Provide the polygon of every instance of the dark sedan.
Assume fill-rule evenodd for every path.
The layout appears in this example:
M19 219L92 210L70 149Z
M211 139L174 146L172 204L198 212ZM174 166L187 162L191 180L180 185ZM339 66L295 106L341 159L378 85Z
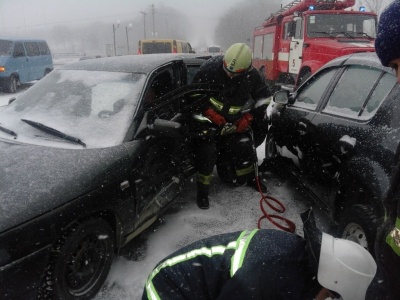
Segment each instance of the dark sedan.
M339 58L327 64L294 92L281 91L276 94L268 109L270 126L266 143L266 163L272 168L282 163L290 167L291 172L307 190L313 198L338 225L338 235L356 241L372 252L377 229L384 214L382 199L388 190L393 168L397 160L395 154L400 142L400 88L391 69L383 67L373 52L372 54L356 54Z
M194 109L196 102L187 101L196 90L188 88L194 75L205 59L190 55L170 55L166 54L93 59L70 64L55 70L33 86L0 112L0 299L58 298L63 299L89 299L97 293L107 276L114 256L125 245L158 218L179 194L183 184L193 173L189 151L179 127L182 118Z

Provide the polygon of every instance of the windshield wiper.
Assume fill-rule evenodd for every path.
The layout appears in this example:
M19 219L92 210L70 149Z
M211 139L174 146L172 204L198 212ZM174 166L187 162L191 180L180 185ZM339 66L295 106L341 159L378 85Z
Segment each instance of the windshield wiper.
M365 36L370 39L373 39L373 37L372 37L366 33L364 32L356 32L356 34L361 34Z
M67 140L81 145L86 148L86 144L79 139L61 132L57 130L40 123L24 119L20 119L33 127L45 132L61 138Z
M2 126L0 126L0 131L2 131L10 135L14 136L14 140L15 139L17 138L17 134L13 131L6 128Z
M334 38L334 34L333 36L332 33L327 31L313 31L309 33L318 33L322 34L320 33L325 34L330 36L328 37Z
M336 32L331 32L337 35L342 34L346 36L346 37L355 38L355 37L348 32L344 31L338 32L334 31Z

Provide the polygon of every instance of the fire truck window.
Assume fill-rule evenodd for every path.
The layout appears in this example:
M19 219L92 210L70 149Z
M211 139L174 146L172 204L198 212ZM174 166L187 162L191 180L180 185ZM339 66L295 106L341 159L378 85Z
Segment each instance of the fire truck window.
M271 34L267 34L264 36L263 51L263 59L270 60L272 60L273 48L273 44L274 38L273 33L269 33Z
M289 22L285 22L287 23L284 23L284 27L282 39L285 40L289 39L291 37L290 34L289 26Z
M255 36L254 41L253 58L256 59L261 59L262 57L262 52L263 36L261 35L259 36Z
M332 69L328 69L324 72L320 73L313 78L304 86L303 86L296 99L294 106L302 107L305 108L315 110L325 91L336 71L333 67Z
M324 112L351 117L358 117L360 111L366 101L377 81L380 77L382 72L380 70L362 66L350 66L342 75L333 92L323 112ZM363 74L363 81L358 80L360 74Z
M297 39L301 39L303 35L302 24L302 19L297 19L296 22L296 27L295 34L294 38Z

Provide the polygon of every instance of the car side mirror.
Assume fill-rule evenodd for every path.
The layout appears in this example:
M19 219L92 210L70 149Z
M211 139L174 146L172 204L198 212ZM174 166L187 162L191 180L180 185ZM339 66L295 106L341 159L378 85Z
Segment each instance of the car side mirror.
M10 97L8 104L10 104L16 100L16 97L12 97L11 99Z
M289 103L289 91L285 90L281 90L277 92L276 92L274 96L273 95L273 100L275 103L284 104L284 105Z

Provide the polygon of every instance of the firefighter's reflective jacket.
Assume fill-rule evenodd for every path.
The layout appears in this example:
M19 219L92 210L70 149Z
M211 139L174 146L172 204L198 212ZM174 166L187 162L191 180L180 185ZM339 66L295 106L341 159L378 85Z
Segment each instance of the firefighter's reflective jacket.
M316 274L311 274L309 266L305 240L297 235L273 229L255 230L222 234L198 241L181 249L164 259L157 265L149 276L145 286L142 299L189 299L193 300L206 299L313 299L308 295L321 288L316 280Z
M222 89L221 94L216 97L209 97L209 101L202 107L203 111L209 108L213 109L224 117L228 123L233 123L241 117L241 112L243 108L248 102L249 100L256 101L260 99L269 97L272 93L261 76L258 70L252 68L243 75L231 78L227 76L223 68L223 56L215 56L204 63L196 74L193 81L195 83L206 83L212 85L219 85Z

